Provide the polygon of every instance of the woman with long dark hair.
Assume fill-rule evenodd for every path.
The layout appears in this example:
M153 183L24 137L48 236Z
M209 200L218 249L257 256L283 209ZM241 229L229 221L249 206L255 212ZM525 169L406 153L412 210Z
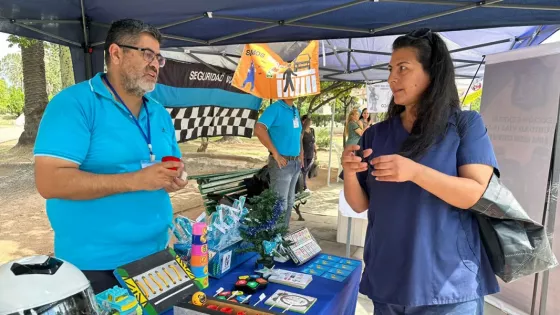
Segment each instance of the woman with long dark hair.
M483 314L484 295L498 293L499 287L480 239L477 221L468 209L477 202L485 190L493 172L498 172L496 159L484 124L478 112L461 112L455 81L454 67L449 51L440 37L429 30L423 29L397 38L393 45L393 51L389 66L390 74L388 79L393 95L385 121L374 125L365 131L359 144L347 147L343 153L344 191L347 202L357 212L368 210L368 224L364 252L365 268L359 290L374 301L375 314ZM363 148L363 159L354 153Z

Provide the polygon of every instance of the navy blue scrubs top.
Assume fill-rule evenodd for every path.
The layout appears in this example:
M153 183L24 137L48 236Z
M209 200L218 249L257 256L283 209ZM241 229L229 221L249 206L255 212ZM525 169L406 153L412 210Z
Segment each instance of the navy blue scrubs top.
M368 225L364 251L365 268L360 286L360 292L376 302L406 306L449 304L473 300L499 291L499 287L480 239L477 223L471 212L453 207L412 182L397 183L376 181L370 172L361 172L357 177L369 197ZM458 176L458 167L468 164L487 164L498 170L497 163L484 123L478 113L468 111L451 116L446 135L441 141L433 145L418 162L448 175ZM371 126L363 135L360 144L364 149L373 149L371 158L383 155L397 154L409 134L404 128L399 116Z

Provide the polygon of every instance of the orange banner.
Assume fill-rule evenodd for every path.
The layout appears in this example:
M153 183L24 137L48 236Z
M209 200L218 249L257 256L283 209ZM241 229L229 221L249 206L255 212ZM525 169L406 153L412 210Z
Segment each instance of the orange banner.
M243 51L232 81L232 85L248 93L261 98L274 99L285 99L320 94L319 67L318 53L319 49L317 41L311 41L309 45L300 53L296 59L289 63L285 62L273 51L265 44L246 44Z

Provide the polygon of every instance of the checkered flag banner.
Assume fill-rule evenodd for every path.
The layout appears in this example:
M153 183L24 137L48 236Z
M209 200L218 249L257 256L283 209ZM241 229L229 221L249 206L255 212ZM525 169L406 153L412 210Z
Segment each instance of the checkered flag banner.
M258 111L250 109L236 108L228 108L216 106L196 106L198 107L176 108L167 108L173 120L175 129L176 137L178 142L183 142L202 137L229 136L251 137L258 117Z
M183 142L203 137L225 136L252 137L262 99L242 91L232 86L231 83L233 72L229 70L216 67L211 69L201 64L190 64L168 59L165 67L161 70L155 90L149 95L165 107L173 120L177 141Z

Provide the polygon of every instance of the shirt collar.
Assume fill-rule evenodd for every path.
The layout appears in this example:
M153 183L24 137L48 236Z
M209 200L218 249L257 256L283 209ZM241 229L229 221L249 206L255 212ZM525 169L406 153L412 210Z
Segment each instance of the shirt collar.
M108 88L103 81L103 77L107 73L100 72L88 81L89 83L91 91L113 102L123 110L125 110L124 105L116 101L111 93ZM143 96L151 116L153 115L153 109L152 103L158 103L152 98L147 96ZM140 112L139 118L141 118L146 114L143 107Z
M284 100L278 100L279 103L284 107L290 110L291 111L295 110L296 112L297 110L297 106L296 108L295 104L291 106L287 104Z

